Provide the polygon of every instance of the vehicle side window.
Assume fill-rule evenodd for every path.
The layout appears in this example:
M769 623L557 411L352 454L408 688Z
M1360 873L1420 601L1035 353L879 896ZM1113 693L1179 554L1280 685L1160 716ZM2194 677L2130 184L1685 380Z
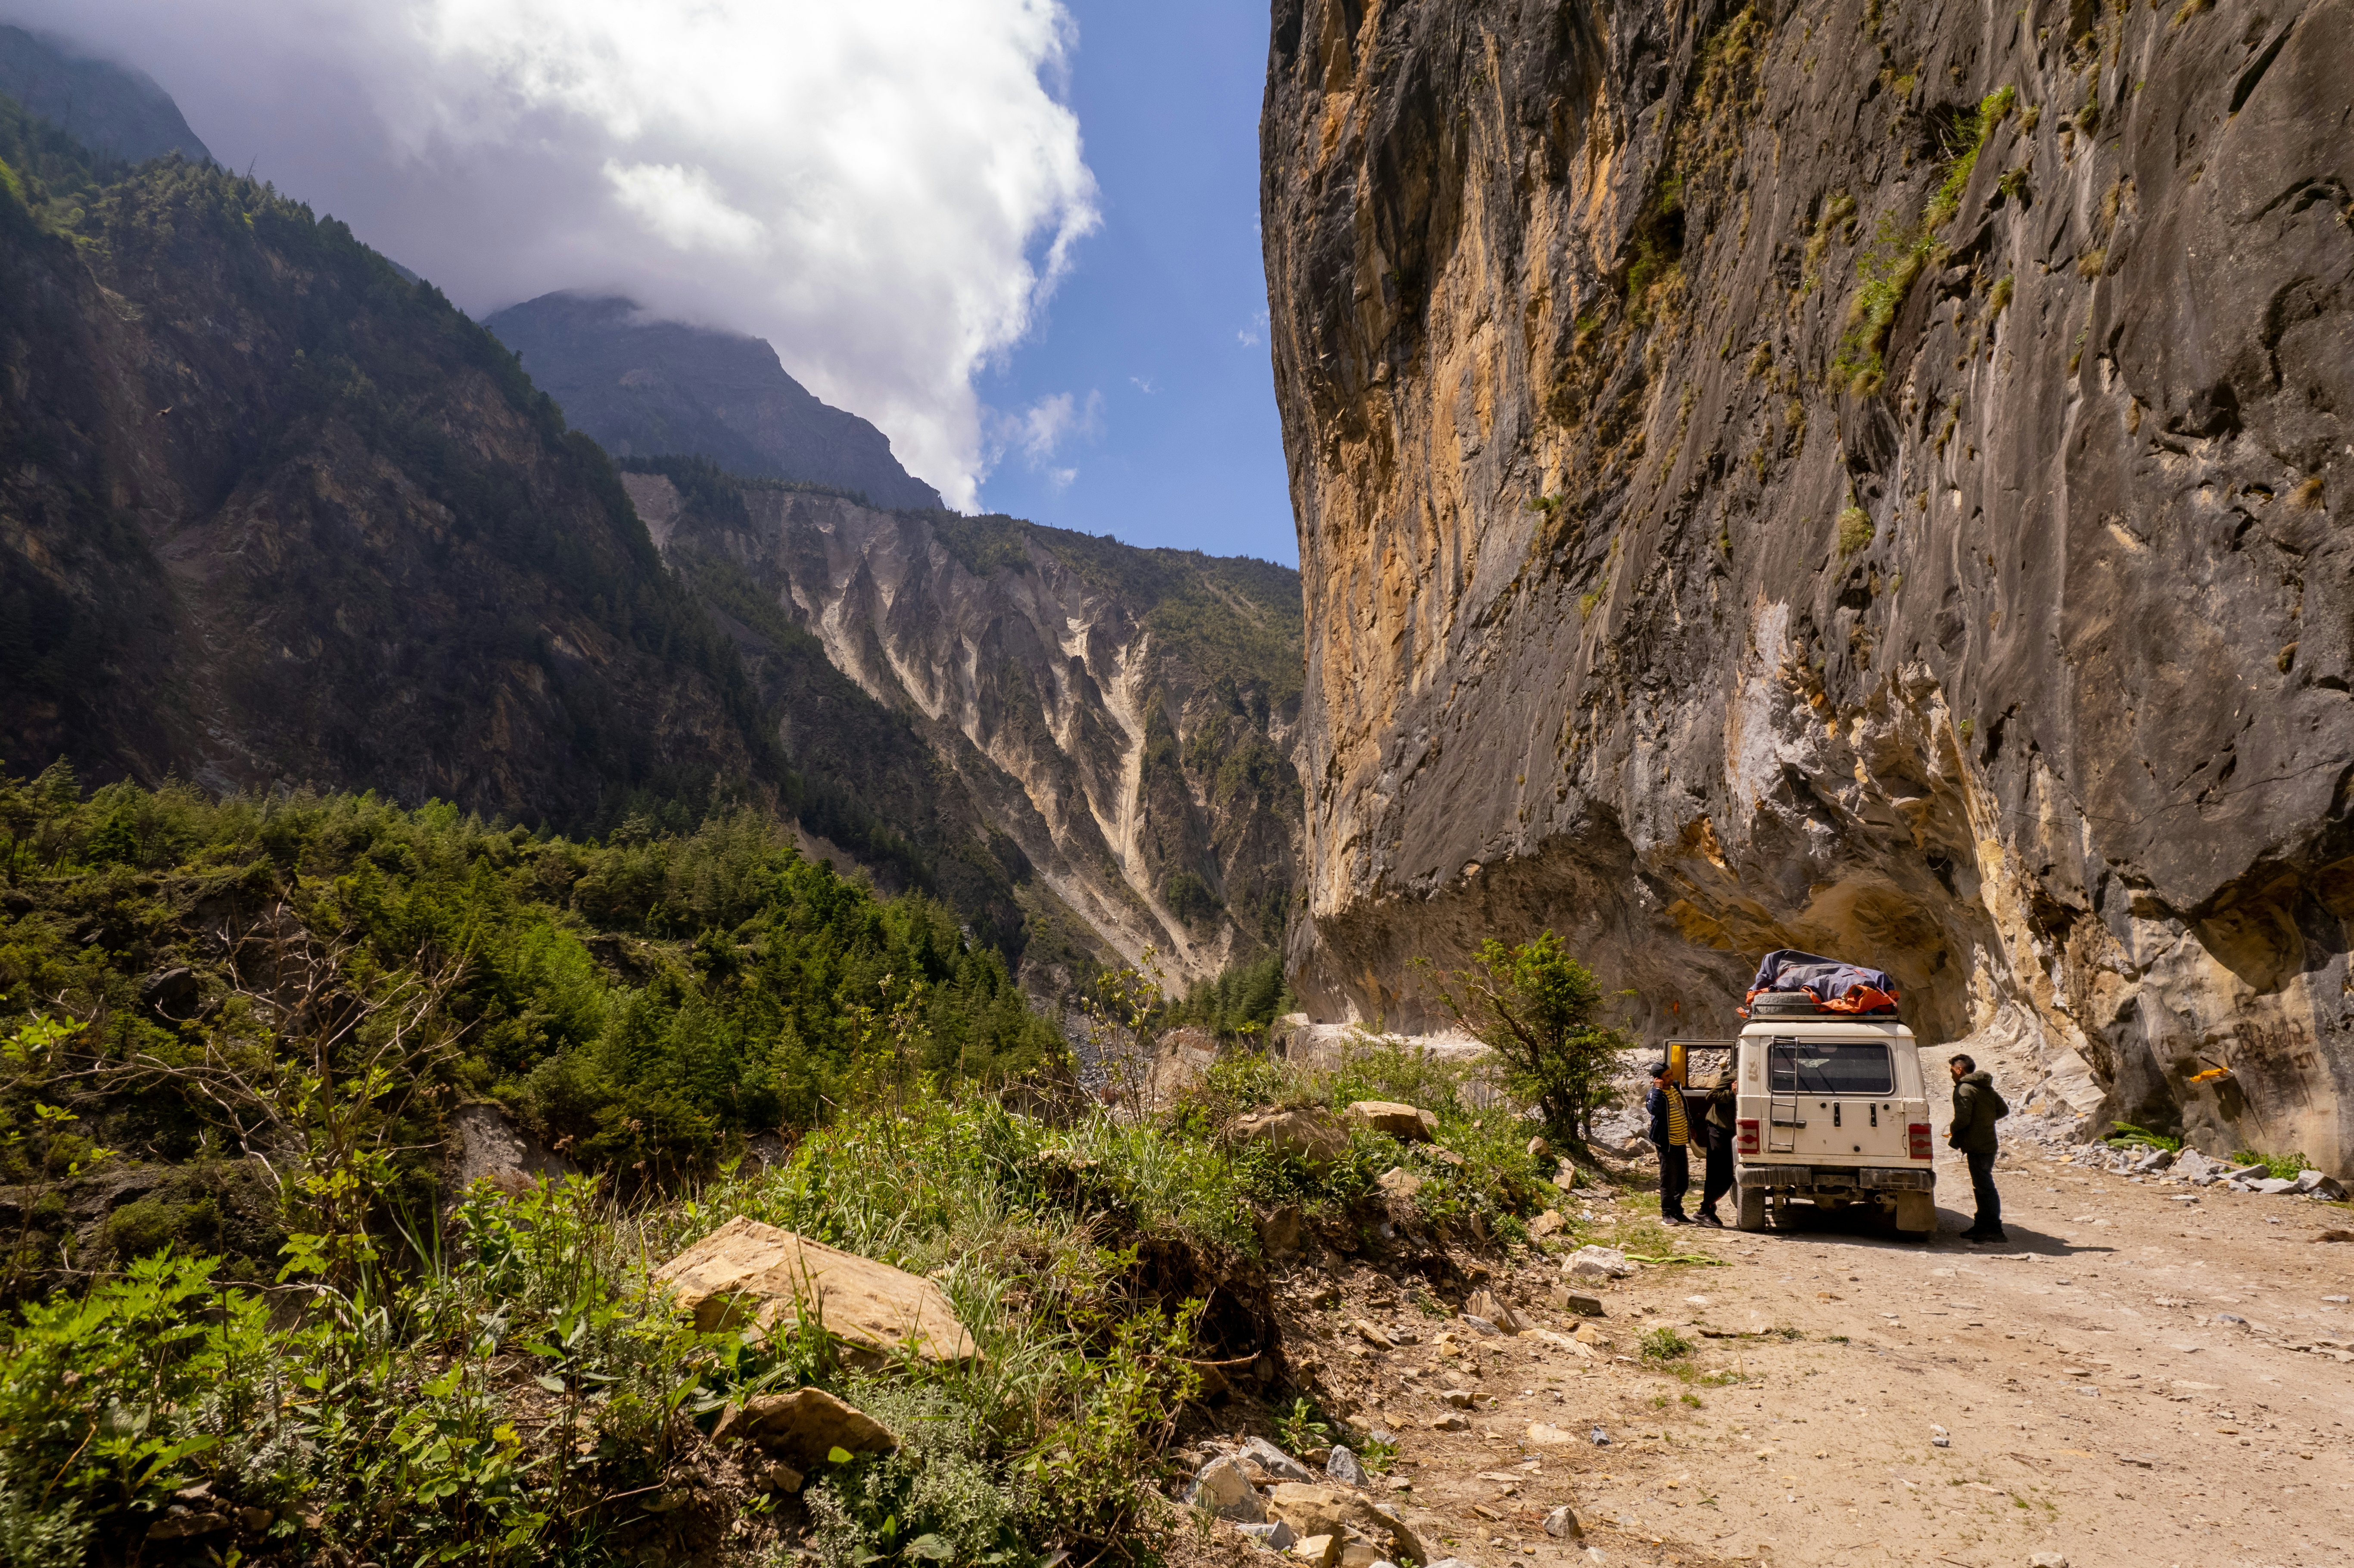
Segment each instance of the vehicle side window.
M1775 1040L1769 1057L1770 1089L1777 1094L1886 1095L1893 1092L1893 1060L1887 1045L1877 1042L1839 1041L1803 1041L1785 1038Z

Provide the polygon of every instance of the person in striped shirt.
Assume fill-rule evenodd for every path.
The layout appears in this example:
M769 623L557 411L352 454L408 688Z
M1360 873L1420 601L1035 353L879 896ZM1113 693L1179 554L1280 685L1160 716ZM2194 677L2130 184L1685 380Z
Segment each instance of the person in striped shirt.
M1690 1185L1689 1146L1692 1139L1682 1087L1672 1079L1669 1062L1655 1062L1650 1070L1652 1086L1647 1097L1651 1139L1660 1160L1660 1208L1664 1224L1683 1224L1691 1223L1683 1211L1683 1201Z

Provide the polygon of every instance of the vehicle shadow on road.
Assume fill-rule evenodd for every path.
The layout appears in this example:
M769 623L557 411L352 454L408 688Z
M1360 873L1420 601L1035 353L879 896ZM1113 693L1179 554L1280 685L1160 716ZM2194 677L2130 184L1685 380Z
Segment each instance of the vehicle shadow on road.
M1973 1217L1968 1213L1940 1207L1936 1232L1924 1240L1895 1233L1875 1216L1859 1213L1827 1213L1794 1206L1779 1224L1755 1234L1763 1237L1841 1243L1892 1251L1999 1256L2026 1254L2052 1257L2105 1254L2116 1250L2109 1245L2076 1243L2011 1222L2006 1224L2007 1243L1978 1244L1963 1239Z

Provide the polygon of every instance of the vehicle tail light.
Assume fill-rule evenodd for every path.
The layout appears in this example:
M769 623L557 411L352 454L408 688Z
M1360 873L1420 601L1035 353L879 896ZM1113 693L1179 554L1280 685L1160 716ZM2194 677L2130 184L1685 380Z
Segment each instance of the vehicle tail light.
M1744 1118L1737 1120L1737 1152L1744 1154L1755 1154L1759 1152L1759 1121L1754 1118Z
M1932 1159L1931 1128L1928 1123L1911 1123L1907 1127L1910 1159L1925 1160Z

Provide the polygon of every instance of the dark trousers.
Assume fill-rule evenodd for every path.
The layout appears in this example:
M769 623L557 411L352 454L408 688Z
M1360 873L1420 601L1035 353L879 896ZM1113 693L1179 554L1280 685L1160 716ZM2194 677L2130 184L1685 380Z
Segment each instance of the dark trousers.
M1712 1126L1708 1128L1703 1188L1700 1207L1703 1213L1713 1214L1717 1202L1733 1188L1734 1177L1733 1135L1729 1129Z
M1687 1147L1670 1144L1659 1148L1660 1173L1660 1209L1663 1217L1683 1218L1682 1202L1691 1181Z
M1971 1231L1979 1234L1989 1234L2001 1232L2000 1199L1993 1179L1997 1153L1988 1152L1967 1152L1966 1156L1977 1207L1976 1220Z

